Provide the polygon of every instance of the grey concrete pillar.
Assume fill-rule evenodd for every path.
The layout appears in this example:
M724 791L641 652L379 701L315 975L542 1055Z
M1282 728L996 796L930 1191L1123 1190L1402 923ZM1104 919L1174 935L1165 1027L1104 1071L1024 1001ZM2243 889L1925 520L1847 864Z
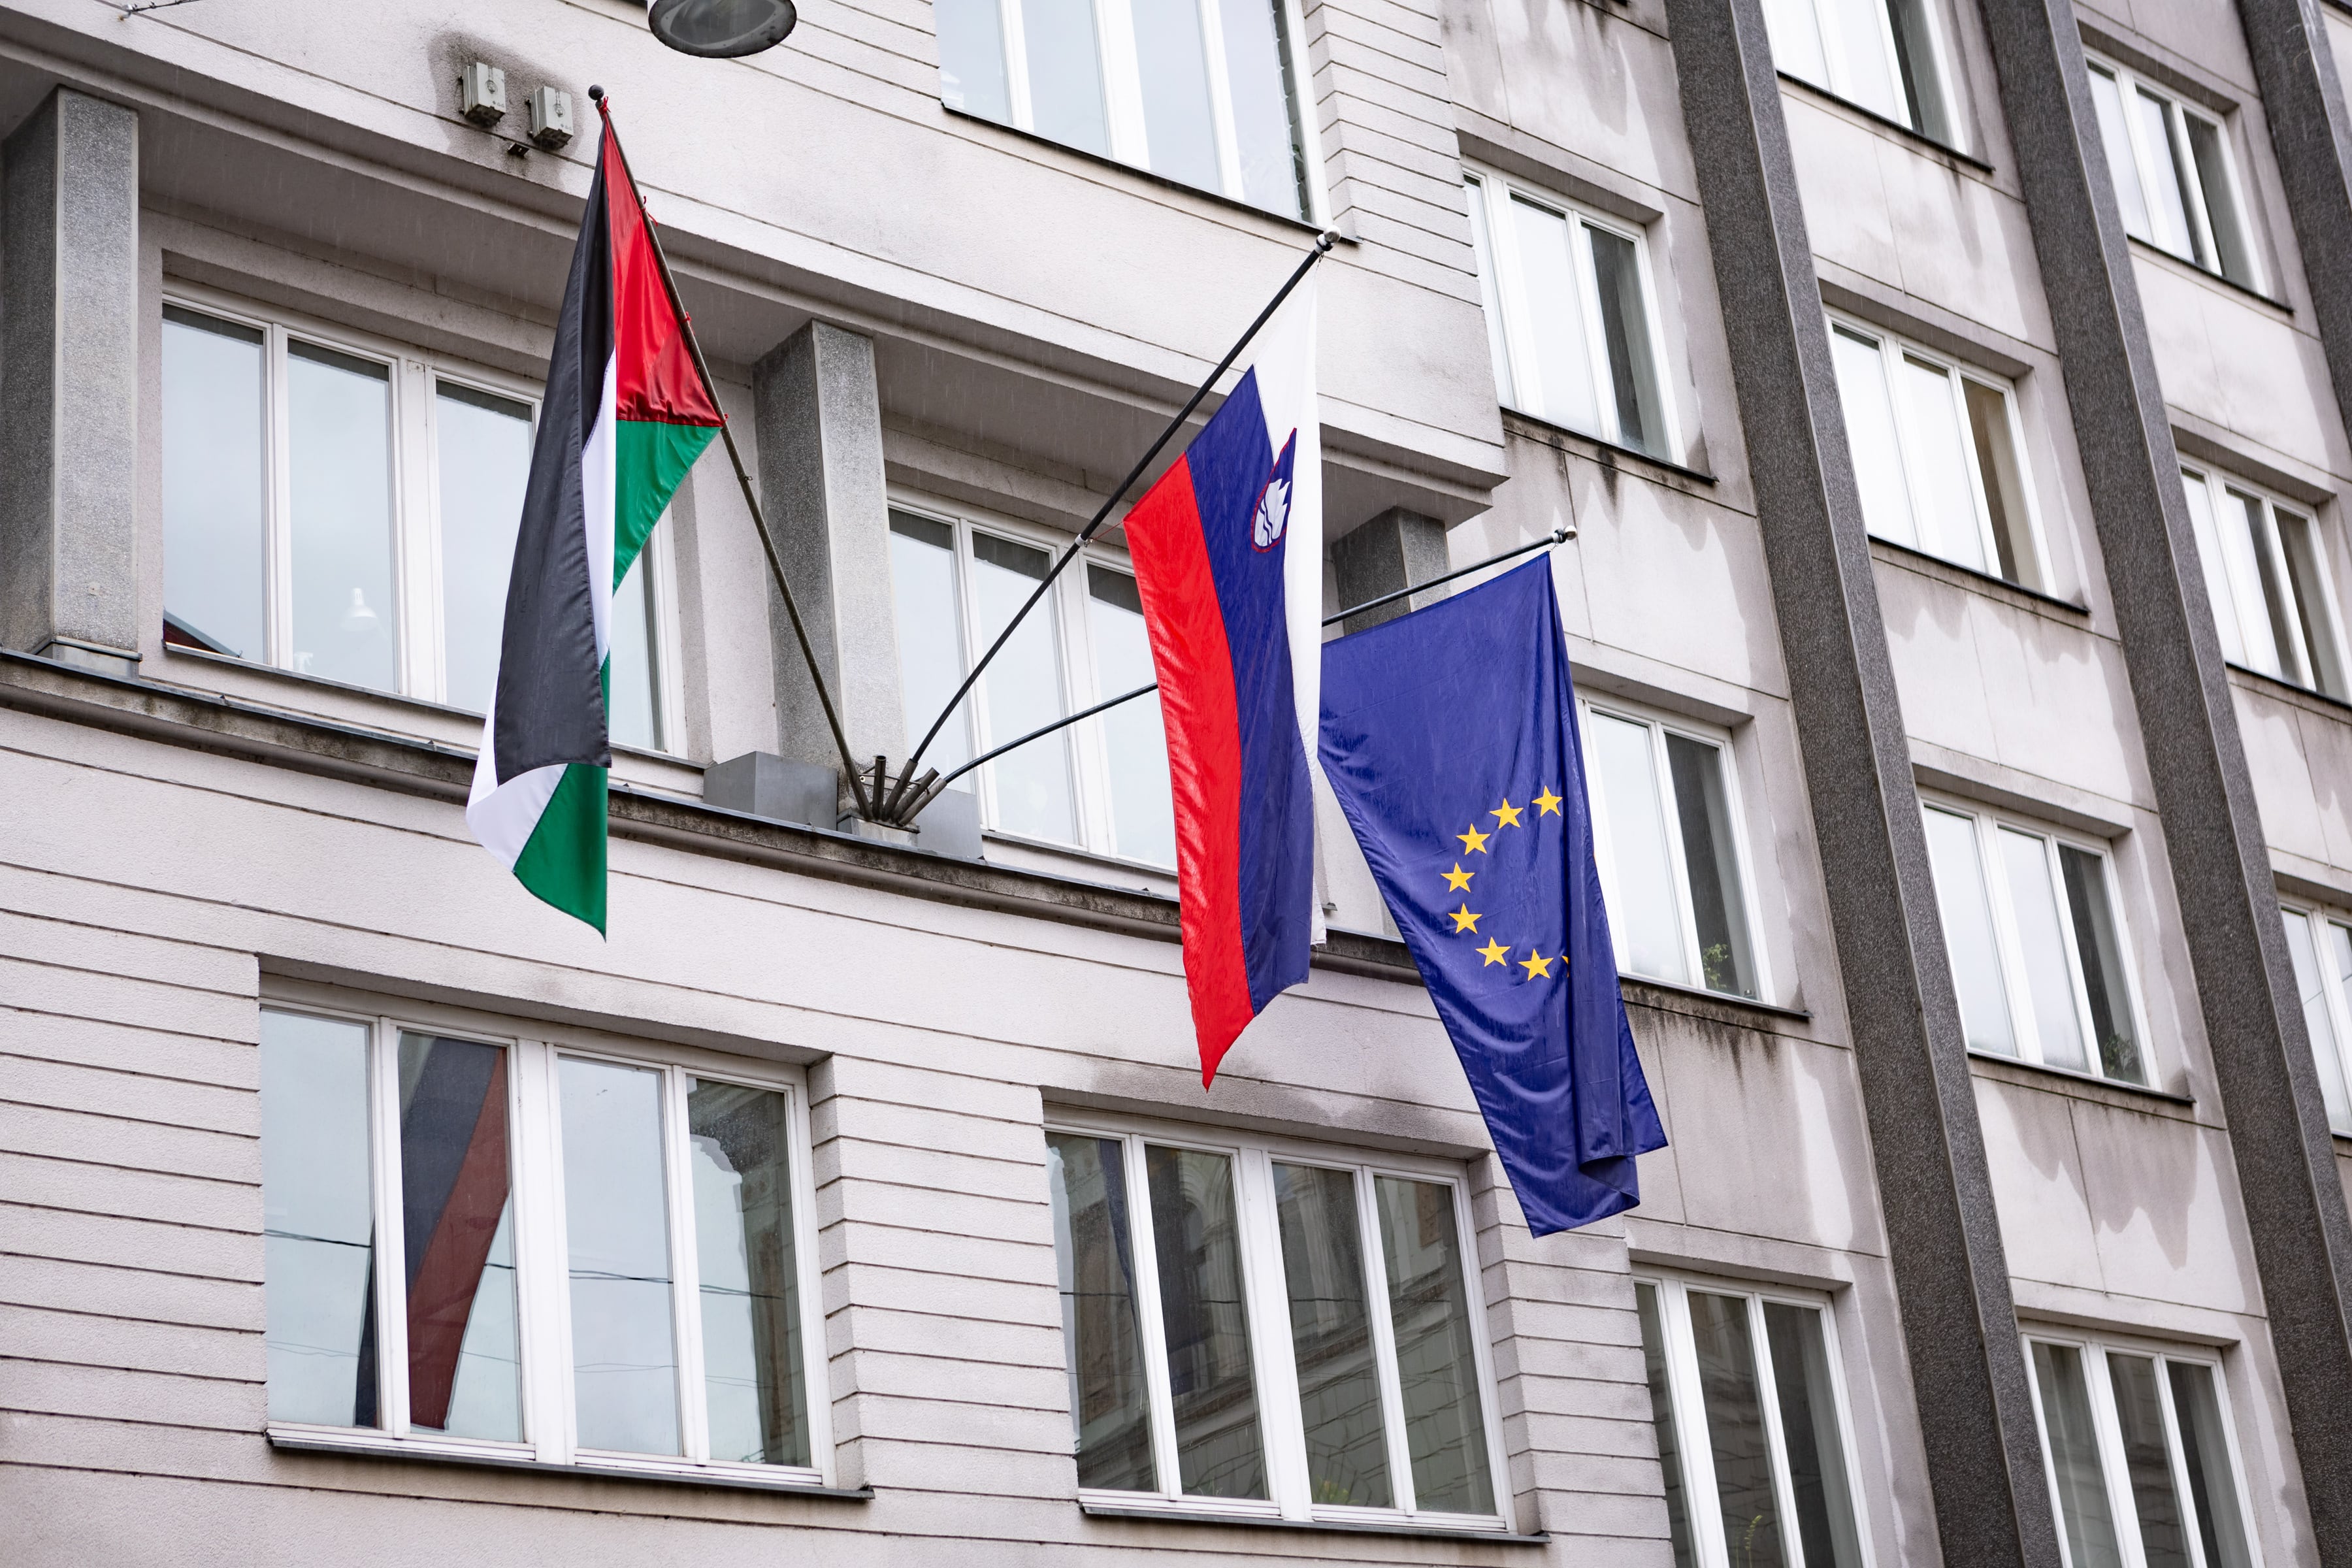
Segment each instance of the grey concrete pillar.
M140 640L136 559L139 338L138 269L138 121L132 110L59 88L9 136L0 155L5 195L0 198L0 644L124 675L136 670Z
M1351 606L1442 575L1451 568L1444 527L1439 521L1402 508L1391 508L1343 536L1329 548L1340 608ZM1447 590L1440 587L1349 618L1341 628L1349 636L1444 598Z
M1984 12L2126 666L2241 1191L2300 1469L2323 1563L2352 1566L2352 1422L2340 1392L2352 1385L2352 1232L2278 910L2275 888L2127 247L2088 89L2077 23L2066 0L1985 0ZM2343 286L2341 184L2336 215L2297 216L2337 250L2332 258L2305 255L2317 293ZM2269 106L2274 127L2306 108L2333 68L2305 58L2303 99ZM2327 49L2317 16L2307 16L2308 51ZM2305 126L2280 132L2297 143L2328 132Z
M763 358L753 372L761 500L818 659L832 690L853 755L866 770L877 753L901 763L908 742L897 648L880 417L872 342L868 338L814 321ZM781 601L772 592L779 752L786 758L836 768L842 762Z
M1970 1074L1814 268L1759 0L1668 0L1684 112L1704 208L1835 942L1943 1560L1953 1568L2055 1568L2061 1559Z

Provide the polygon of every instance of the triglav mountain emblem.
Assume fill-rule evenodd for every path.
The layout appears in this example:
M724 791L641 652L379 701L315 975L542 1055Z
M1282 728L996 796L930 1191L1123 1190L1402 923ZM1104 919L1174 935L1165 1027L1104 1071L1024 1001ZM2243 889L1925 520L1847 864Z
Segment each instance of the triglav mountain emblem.
M1294 489L1294 462L1297 434L1295 428L1280 453L1259 496L1253 518L1252 537L1253 546L1260 552L1270 550L1283 536L1288 524L1291 496Z

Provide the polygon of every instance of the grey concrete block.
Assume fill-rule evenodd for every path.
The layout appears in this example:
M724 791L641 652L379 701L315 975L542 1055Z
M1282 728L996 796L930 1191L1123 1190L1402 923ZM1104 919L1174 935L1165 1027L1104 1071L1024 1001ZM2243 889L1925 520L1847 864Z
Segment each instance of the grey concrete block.
M764 752L750 752L710 766L704 774L704 799L710 805L774 820L819 826L831 826L836 818L840 780L837 769Z
M1451 568L1444 527L1439 521L1402 508L1391 508L1337 540L1329 549L1341 608L1361 604L1441 575ZM1347 635L1365 630L1443 599L1449 590L1441 587L1349 617L1342 626Z

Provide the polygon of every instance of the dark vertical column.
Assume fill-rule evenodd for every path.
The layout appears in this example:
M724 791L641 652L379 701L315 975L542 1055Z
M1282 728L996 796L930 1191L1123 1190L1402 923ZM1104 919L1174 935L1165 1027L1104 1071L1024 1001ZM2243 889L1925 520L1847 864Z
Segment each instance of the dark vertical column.
M2352 1353L2345 1304L2352 1280L2352 1233L2276 903L2276 893L2126 244L2087 86L2078 27L2068 0L1985 0L1984 10L2112 598L2237 1173L2308 1504L2325 1563L2352 1565Z
M1668 0L1676 68L1706 217L1857 1063L1943 1558L1953 1568L2056 1567L2060 1557L1970 1076L1819 291L1759 0Z

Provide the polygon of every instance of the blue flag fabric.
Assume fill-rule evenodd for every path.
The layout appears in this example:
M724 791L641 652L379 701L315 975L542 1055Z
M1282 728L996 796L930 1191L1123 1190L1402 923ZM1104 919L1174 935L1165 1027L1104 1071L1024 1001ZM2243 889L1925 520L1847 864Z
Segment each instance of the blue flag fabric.
M1320 754L1328 774L1450 1037L1531 1230L1538 1236L1587 1224L1639 1202L1635 1154L1665 1146L1622 1004L1597 870L1573 693L1548 559L1540 559L1440 604L1324 646Z

